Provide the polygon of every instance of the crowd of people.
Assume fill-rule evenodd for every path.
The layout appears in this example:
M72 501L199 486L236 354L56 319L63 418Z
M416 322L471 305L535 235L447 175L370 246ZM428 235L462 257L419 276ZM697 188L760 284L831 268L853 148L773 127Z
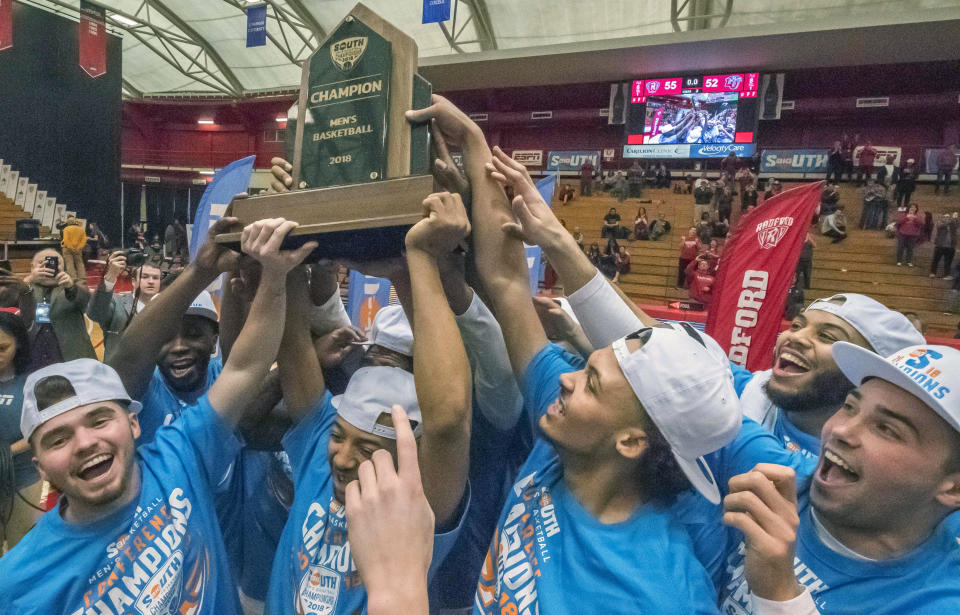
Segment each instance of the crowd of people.
M355 329L341 302L336 265L304 263L323 236L290 250L281 246L297 223L276 217L241 226L231 217L219 219L191 262L171 281L145 263L135 275L138 295L126 300L113 292L128 256L112 252L103 283L91 296L64 272L59 251L39 252L26 282L8 273L0 279L0 382L3 389L4 486L21 510L3 522L8 551L0 559L0 612L23 614L163 613L236 614L616 613L948 613L960 607L960 380L960 350L928 345L908 318L863 295L848 293L815 300L780 334L769 370L753 373L730 361L716 341L687 325L657 322L612 286L543 199L524 167L488 142L476 123L440 95L430 107L406 114L411 123L430 123L439 158L451 169L447 145L462 150L465 182L437 175L439 192L423 196L424 217L406 233L404 256L343 265L391 279L400 304L380 309L369 332ZM710 293L706 280L723 247L712 235L704 241L705 219L683 237L698 292ZM567 292L563 300L532 296L523 242L541 247ZM105 362L97 361L79 329L84 311L108 322L113 335ZM274 190L290 187L290 163L274 159ZM212 241L215 234L241 230L240 254ZM206 288L225 273L219 309Z

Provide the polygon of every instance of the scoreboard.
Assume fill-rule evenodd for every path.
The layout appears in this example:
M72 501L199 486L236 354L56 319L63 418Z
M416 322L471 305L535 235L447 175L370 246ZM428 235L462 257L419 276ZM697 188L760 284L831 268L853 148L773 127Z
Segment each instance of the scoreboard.
M646 97L654 95L674 95L704 93L722 93L735 92L739 94L739 98L756 98L759 84L759 73L743 73L739 74L729 74L663 78L639 80L633 81L631 92L631 104L646 103Z

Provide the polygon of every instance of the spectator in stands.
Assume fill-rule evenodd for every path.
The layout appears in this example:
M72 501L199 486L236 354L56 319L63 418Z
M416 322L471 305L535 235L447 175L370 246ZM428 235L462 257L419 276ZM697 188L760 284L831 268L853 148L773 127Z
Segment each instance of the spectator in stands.
M146 244L143 230L138 222L132 222L130 228L129 226L126 232L126 247L131 248L144 249Z
M580 166L580 192L581 196L591 196L593 179L595 171L592 162L588 159Z
M658 212L657 217L650 225L648 235L650 240L657 240L662 236L670 232L671 228L670 222L666 220L664 212Z
M724 220L730 218L732 211L733 192L731 183L727 183L723 188L718 191L716 198L716 212L719 219Z
M34 524L39 516L39 511L34 507L40 502L42 486L28 446L22 439L20 428L21 409L23 401L23 387L30 365L30 347L27 329L17 312L17 308L2 308L0 312L0 447L9 448L12 455L11 465L13 482L7 492L7 485L2 483L8 478L0 475L0 483L6 493L14 492L18 497L12 497L12 507L6 510L10 518L0 519L0 525L3 529L3 538L9 547L15 546Z
M882 222L887 217L882 214L887 209L888 205L887 198L888 192L885 186L872 178L868 178L864 194L859 227L862 230L882 230L885 226Z
M699 221L703 213L710 213L712 208L712 204L714 193L713 189L709 183L698 182L693 194L694 198L694 210L695 220Z
M801 286L801 277L802 279L802 287L806 289L810 289L810 285L812 268L812 261L813 251L816 245L813 236L807 231L805 239L796 268L795 281L796 286Z
M821 231L823 235L832 238L831 243L838 243L847 237L846 226L846 219L843 211L843 207L839 206L833 213L821 217Z
M894 156L889 154L885 157L883 165L877 168L876 182L884 187L888 187L893 184L895 176Z
M644 240L648 239L648 232L649 222L647 217L647 213L645 208L641 206L638 210L634 225L633 236L635 240Z
M725 184L732 185L739 165L739 161L736 155L733 151L730 151L726 157L722 159L720 163L721 173L725 180Z
M853 181L853 152L859 139L859 135L855 135L852 139L844 132L841 139L841 148L843 159L843 172L846 173L849 181Z
M941 260L943 261L943 279L952 281L951 268L956 249L958 222L958 218L944 212L939 216L935 226L933 236L934 249L929 278L937 277L938 266Z
M94 293L87 308L87 317L101 325L103 335L104 361L110 361L124 331L134 316L142 312L146 306L161 289L161 270L152 264L145 264L131 272L134 294L115 294L114 290L119 277L127 268L125 251L115 251L109 257L108 264L101 283Z
M746 191L748 187L755 184L758 179L748 166L743 166L736 172L735 181L739 188L739 192L741 195Z
M590 261L595 267L599 267L601 254L598 243L593 241L590 245L586 253L587 256Z
M870 140L867 140L864 146L860 151L859 160L859 168L857 176L857 184L862 185L864 179L869 180L872 174L877 153L876 149L872 145Z
M631 264L629 252L627 250L625 246L619 246L616 253L614 255L614 263L616 272L612 282L620 282L620 276L629 273Z
M712 230L711 215L705 213L701 215L701 219L697 224L696 228L698 237L701 243L701 248L709 243L712 238Z
M575 191L572 185L568 183L563 183L559 195L559 199L564 206L574 199L575 195Z
M642 193L644 170L639 161L635 160L627 172L627 176L630 198L640 198Z
M30 287L36 306L33 326L30 331L32 354L31 371L51 364L81 358L96 359L96 354L91 343L83 316L90 297L86 289L75 284L73 280L63 269L63 259L56 250L49 248L37 252L32 259L31 271L24 280Z
M686 194L692 194L693 192L694 181L692 176L689 173L684 175L683 184L684 184L683 193Z
M894 172L894 198L898 206L909 203L912 195L915 190L919 171L913 158L908 158L904 164L897 168Z
M944 193L949 194L953 170L957 165L957 144L952 144L939 152L937 156L937 176L935 184L935 194L939 193L941 185L944 187Z
M619 230L619 225L621 218L615 208L610 208L604 219L604 223L601 232L601 238L617 238Z
M75 218L71 217L66 220L61 229L61 246L63 254L64 269L76 285L86 288L87 284L85 267L82 255L87 242L86 232L82 224Z
M843 150L840 140L835 141L828 154L826 180L829 183L839 183L844 166L844 161ZM833 182L830 181L832 177Z
M701 250L702 245L698 235L697 227L690 227L686 236L682 238L678 265L677 288L682 288L686 287L686 268L697 256Z
M710 185L710 181L707 177L707 173L704 169L694 184L694 189L701 187L705 187Z
M826 184L821 192L820 203L820 212L821 216L826 216L830 215L836 211L838 207L839 197L839 186L835 184Z
M101 250L109 250L109 240L95 222L89 222L87 225L87 244L84 253L85 260L98 259Z
M579 226L576 226L572 235L574 239L581 250L585 250L584 249L583 235Z
M711 223L711 237L722 239L727 237L730 228L729 219L723 219L716 217Z
M768 189L764 193L764 201L765 201L782 192L783 188L782 184L779 180L775 179L771 179Z
M661 162L656 173L656 183L657 187L665 188L670 186L672 179L672 175L670 169L666 166L664 162Z
M712 299L712 289L716 278L709 272L709 265L707 261L701 260L691 282L690 289L690 295L693 300L703 303L708 308Z
M657 169L656 165L651 162L645 171L644 176L645 184L649 187L656 187L657 181Z
M600 255L597 267L603 275L610 279L614 279L617 273L616 260L616 255L619 251L619 244L615 238L610 238Z
M618 171L615 175L614 185L611 191L611 195L616 197L619 203L624 202L629 195L629 191L628 182L625 173Z
M170 259L177 257L182 257L186 250L186 231L182 221L175 217L174 221L167 226L164 233L164 242L163 247L164 257Z
M896 221L897 241L897 266L902 266L905 260L908 267L913 267L913 255L915 246L923 236L923 219L920 215L918 206L912 203L908 208L906 213Z
M720 240L716 238L713 238L698 257L699 259L704 260L708 263L708 270L711 275L715 275L717 270L718 265L722 250L722 246Z
M759 195L756 188L756 184L753 183L746 186L741 192L741 206L740 210L742 214L751 206L756 206Z

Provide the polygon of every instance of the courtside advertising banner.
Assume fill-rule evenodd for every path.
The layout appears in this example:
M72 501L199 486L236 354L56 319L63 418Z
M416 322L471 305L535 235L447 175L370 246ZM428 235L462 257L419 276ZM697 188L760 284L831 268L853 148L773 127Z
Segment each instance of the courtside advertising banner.
M0 50L6 49L12 47L13 43L13 4L14 0L0 0Z
M760 157L761 162L760 171L764 173L825 173L827 169L827 163L829 156L829 151L825 149L764 149Z
M542 166L543 150L514 150L511 155L514 160L525 166L538 167Z
M706 331L727 351L729 359L753 372L771 367L773 349L783 315L787 294L794 281L796 265L814 212L819 203L823 181L803 185L783 192L769 199L752 212L743 216L734 232L726 242L714 285L713 299L707 316Z
M574 171L579 172L581 166L588 161L593 165L595 172L600 169L601 161L600 157L601 153L599 150L591 150L587 151L550 151L548 154L547 171L569 172Z
M101 76L106 73L106 44L105 9L98 5L82 0L80 1L81 17L79 25L79 64L88 75L95 78Z

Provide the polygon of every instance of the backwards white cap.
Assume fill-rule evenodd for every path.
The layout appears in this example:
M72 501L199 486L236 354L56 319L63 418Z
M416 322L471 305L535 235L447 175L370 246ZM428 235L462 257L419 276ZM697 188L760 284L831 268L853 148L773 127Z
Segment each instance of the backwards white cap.
M741 428L741 411L728 364L707 346L707 342L694 331L677 327L644 329L614 342L612 346L618 362L627 380L644 409L668 442L679 465L695 488L714 504L720 503L720 492L712 473L702 456L719 449L731 442ZM627 346L627 340L648 338L641 347L631 353Z
M204 317L214 322L218 322L218 314L211 295L208 291L204 290L196 297L186 311L184 315L191 315Z
M954 429L960 432L960 351L950 347L935 345L917 345L904 348L885 358L866 349L847 342L836 342L831 348L835 361L840 369L850 381L859 387L866 379L875 377L895 385L918 398L944 419Z
M413 334L409 322L400 305L391 305L380 309L375 316L367 343L382 346L407 356L413 356Z
M25 439L29 439L36 428L52 418L81 406L104 401L122 401L127 403L129 411L135 414L140 412L142 405L138 402L131 399L117 373L109 366L93 359L84 358L62 363L55 363L30 374L24 383L24 398L20 423L21 431ZM51 376L60 376L68 380L76 394L42 409L38 409L35 387L40 381Z
M358 369L350 379L344 393L332 398L331 402L338 411L338 415L355 427L368 433L396 440L396 433L394 427L376 423L381 414L390 414L393 405L400 405L405 411L409 419L416 422L413 432L415 436L419 436L422 430L422 415L418 404L413 374L399 368L382 366L374 366Z
M867 341L875 352L883 357L908 346L924 344L925 338L903 314L887 307L875 300L865 295L850 293L842 293L826 298L814 300L805 310L819 310L836 315L854 327Z

